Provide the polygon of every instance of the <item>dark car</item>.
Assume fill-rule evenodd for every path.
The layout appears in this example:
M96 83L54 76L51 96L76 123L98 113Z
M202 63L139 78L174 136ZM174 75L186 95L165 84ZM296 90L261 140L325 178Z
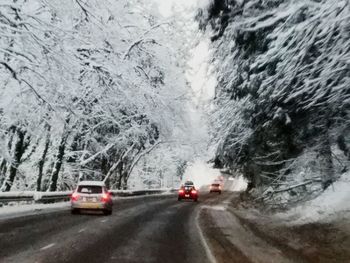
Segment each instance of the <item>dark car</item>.
M219 193L220 195L221 193L221 185L218 183L212 183L210 186L210 193L215 192Z
M195 188L193 182L189 181L186 181L184 185L182 185L178 192L178 201L180 201L183 199L187 199L194 200L196 203L198 200L198 192Z

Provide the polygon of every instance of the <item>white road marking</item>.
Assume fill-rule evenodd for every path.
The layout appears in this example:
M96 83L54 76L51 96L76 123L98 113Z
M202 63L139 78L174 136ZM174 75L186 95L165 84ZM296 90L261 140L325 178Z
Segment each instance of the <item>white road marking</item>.
M199 234L201 241L206 252L208 258L211 263L217 263L217 262L204 236L202 229L200 228L199 221L199 216L201 209L202 211L202 206L197 212L195 220L195 224Z
M100 221L103 223L104 223L108 221L108 219L105 219Z
M87 229L84 228L82 229L81 229L77 232L80 233L81 233L85 231Z
M41 248L39 249L41 250L45 250L50 248L54 246L55 244L56 243L52 243L48 245Z
M227 207L218 205L212 206L206 205L201 206L202 209L210 209L214 210L223 211L227 210Z

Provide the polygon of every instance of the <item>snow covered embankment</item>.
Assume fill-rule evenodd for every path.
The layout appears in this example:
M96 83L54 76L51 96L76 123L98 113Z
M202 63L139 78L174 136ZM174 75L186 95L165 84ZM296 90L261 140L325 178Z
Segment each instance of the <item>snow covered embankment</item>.
M350 217L350 172L342 174L341 178L332 185L324 192L316 198L292 209L287 212L283 213L278 213L276 216L283 220L291 221L295 224L303 224L315 222L329 222L335 220L341 220Z

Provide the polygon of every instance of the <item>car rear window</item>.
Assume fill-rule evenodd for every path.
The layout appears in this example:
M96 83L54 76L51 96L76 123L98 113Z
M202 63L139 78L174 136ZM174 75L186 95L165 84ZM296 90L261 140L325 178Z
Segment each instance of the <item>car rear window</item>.
M102 187L100 186L81 185L79 186L78 187L78 192L81 193L94 194L98 194L102 193Z
M219 184L212 184L212 186L219 187L221 185Z

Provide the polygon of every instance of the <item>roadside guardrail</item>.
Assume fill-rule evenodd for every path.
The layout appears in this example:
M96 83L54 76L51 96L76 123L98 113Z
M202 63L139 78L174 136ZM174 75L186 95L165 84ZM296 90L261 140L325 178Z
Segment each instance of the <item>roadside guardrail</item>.
M73 191L49 192L24 191L23 191L15 191L11 192L0 192L0 206L12 202L40 203L52 203L64 201L69 201L71 195ZM172 189L146 189L144 190L110 190L113 196L117 197L117 196L121 197L136 196L157 194L168 193L166 192L172 193L176 190Z

